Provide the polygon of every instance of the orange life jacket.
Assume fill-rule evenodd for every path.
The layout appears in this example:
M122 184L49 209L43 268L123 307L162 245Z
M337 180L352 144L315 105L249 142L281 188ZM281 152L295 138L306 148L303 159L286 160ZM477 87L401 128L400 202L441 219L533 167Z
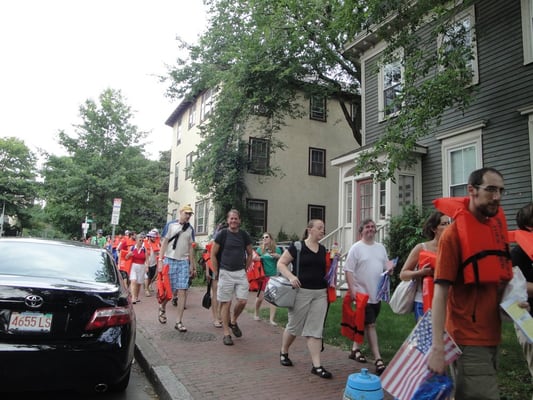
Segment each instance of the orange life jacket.
M522 230L516 230L514 231L509 231L509 240L512 242L517 242L521 249L528 255L531 260L533 260L533 232Z
M434 280L432 276L425 276L422 281L423 307L424 313L431 308L432 301L433 297L434 287ZM436 263L436 253L426 250L421 250L419 254L418 262L419 268L423 268L428 265L433 269L435 269Z
M364 334L365 312L366 305L369 297L368 294L362 293L356 293L356 297L355 301L356 309L352 307L353 303L350 292L347 292L343 300L341 328L341 334L350 340L360 344L363 344Z
M160 272L158 272L157 279L157 299L160 304L166 301L171 300L173 296L169 276L169 265L165 264Z
M135 239L128 237L124 239L123 244L125 244L125 246L121 246L119 260L119 270L121 270L125 271L129 275L131 271L131 267L133 262L133 258L126 259L126 255L128 254L132 246L134 246L136 243Z
M248 270L246 271L249 284L249 291L259 291L265 278L265 274L263 266L260 258L258 253L254 249L252 254L253 259L252 263Z
M214 273L214 271L210 255L211 254L211 250L213 243L213 241L211 241L207 243L205 247L205 251L202 253L202 257L205 262L205 264L210 271Z
M451 216L455 221L461 242L463 278L465 284L478 284L499 283L503 281L509 281L513 276L509 245L507 225L504 213L501 206L495 216L488 219L485 224L480 222L468 211L469 197L462 198L443 198L434 200L435 207L442 212Z

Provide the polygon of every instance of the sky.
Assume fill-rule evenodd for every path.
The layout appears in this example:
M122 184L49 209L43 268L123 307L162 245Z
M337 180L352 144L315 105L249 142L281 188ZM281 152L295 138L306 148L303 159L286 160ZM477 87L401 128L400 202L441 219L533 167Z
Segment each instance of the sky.
M0 5L0 137L20 138L34 153L40 148L57 155L66 155L56 135L61 129L71 136L75 136L75 125L81 123L79 108L88 98L98 102L99 95L107 88L119 90L134 113L133 123L142 131L150 132L146 142L146 157L157 160L159 151L170 149L172 129L164 123L178 104L178 100L171 100L165 97L166 85L159 82L157 75L165 75L167 65L174 65L179 53L176 35L189 42L194 42L205 28L206 19L202 0L5 0Z

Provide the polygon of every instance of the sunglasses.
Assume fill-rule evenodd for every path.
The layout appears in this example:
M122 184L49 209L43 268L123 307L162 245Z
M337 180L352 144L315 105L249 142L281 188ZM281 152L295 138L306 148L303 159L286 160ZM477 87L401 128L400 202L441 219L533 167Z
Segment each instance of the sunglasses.
M271 237L267 236L263 236L263 239L268 239Z

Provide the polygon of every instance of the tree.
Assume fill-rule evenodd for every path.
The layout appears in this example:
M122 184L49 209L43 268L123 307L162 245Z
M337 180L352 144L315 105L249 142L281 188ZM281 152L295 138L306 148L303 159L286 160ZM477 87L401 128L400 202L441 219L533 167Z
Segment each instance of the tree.
M170 97L191 99L207 88L217 88L216 104L208 123L202 127L203 143L199 146L197 159L192 167L192 179L201 195L210 194L218 205L226 210L228 204L240 203L246 190L243 179L246 163L241 137L251 119L257 119L258 109L264 123L253 135L273 139L273 133L279 131L286 117L297 118L303 114L296 101L298 91L303 91L307 96L324 95L338 99L354 138L354 146L362 144L360 125L359 93L360 73L357 56L344 50L347 43L359 34L372 31L390 44L387 57L391 59L395 50L402 48L405 56L402 60L406 77L401 98L402 111L400 117L390 120L386 134L356 163L356 169L372 172L378 180L393 178L396 170L412 161L411 153L419 139L426 137L445 111L451 107L467 108L473 91L467 84L470 72L465 64L472 50L461 42L461 31L456 31L445 51L436 49L432 52L424 50L417 29L425 23L428 15L432 15L434 26L430 38L448 31L448 18L469 0L456 3L443 0L412 1L408 0L329 1L299 0L270 1L256 0L208 0L210 27L195 46L180 41L181 48L186 51L187 57L180 58L162 79L169 84L167 92ZM273 152L284 148L282 140L270 147ZM387 163L376 162L382 152L388 156ZM435 69L438 64L454 68ZM212 165L220 166L220 171L213 171ZM349 111L354 103L355 116Z
M17 223L18 231L22 231L22 227L29 227L31 223L31 209L37 196L39 186L36 179L37 175L36 157L22 141L13 137L0 138L0 169L2 172L0 175L0 214L3 210L5 216L12 217ZM3 225L3 233L14 230L7 222L7 217Z
M143 155L144 148L142 141L147 135L130 122L133 115L120 91L106 89L99 97L99 103L89 99L80 108L81 124L76 126L76 135L71 137L64 131L59 132L59 142L66 150L69 156L59 156L49 155L42 172L45 179L44 186L47 196L46 212L55 225L72 236L79 236L81 231L81 223L87 218L93 221L93 226L104 229L108 234L111 230L110 222L114 197L122 199L119 230L132 229L139 231L162 226L166 219L169 165L167 154L159 161L148 160Z
M192 180L200 194L209 194L222 213L231 207L239 206L246 191L243 175L247 165L245 146L241 139L251 120L262 122L253 135L271 139L271 151L281 150L285 146L272 135L282 127L286 117L301 118L303 110L296 103L297 95L303 91L307 96L324 95L338 99L340 107L349 115L350 103L357 101L358 71L352 63L339 54L344 40L331 34L334 30L328 16L329 10L318 2L309 2L302 8L299 1L279 2L225 0L208 2L212 17L210 28L197 45L192 46L182 43L183 47L188 50L189 60L178 60L177 66L168 71L169 95L176 98L195 95L207 88L217 88L216 105L207 124L202 127L203 142L198 149L198 156L192 167ZM355 140L361 140L358 124L352 124L352 129ZM275 165L268 174L276 175ZM217 165L216 171L211 165Z

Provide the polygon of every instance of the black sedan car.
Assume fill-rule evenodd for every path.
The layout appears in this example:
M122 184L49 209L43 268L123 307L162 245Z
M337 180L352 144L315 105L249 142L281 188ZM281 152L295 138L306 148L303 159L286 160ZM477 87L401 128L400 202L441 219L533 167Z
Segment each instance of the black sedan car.
M20 238L0 238L0 392L39 390L71 390L103 392L107 390L124 391L128 385L134 352L136 320L129 293L112 257L106 250L75 242Z

